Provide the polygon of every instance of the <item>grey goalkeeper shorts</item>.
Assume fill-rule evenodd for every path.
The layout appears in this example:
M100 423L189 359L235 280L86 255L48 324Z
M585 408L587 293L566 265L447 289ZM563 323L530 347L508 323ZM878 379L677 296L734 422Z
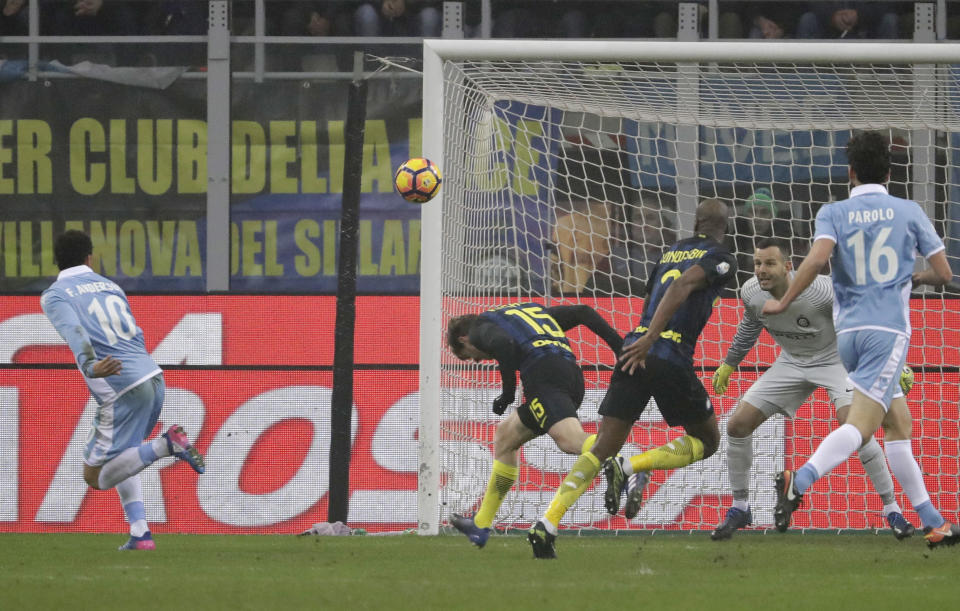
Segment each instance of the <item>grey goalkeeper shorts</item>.
M826 361L817 365L799 364L781 357L749 388L742 398L743 401L755 407L769 417L777 413L793 418L798 410L818 387L823 387L827 392L836 409L847 406L852 402L853 388L847 379L847 373L839 359Z

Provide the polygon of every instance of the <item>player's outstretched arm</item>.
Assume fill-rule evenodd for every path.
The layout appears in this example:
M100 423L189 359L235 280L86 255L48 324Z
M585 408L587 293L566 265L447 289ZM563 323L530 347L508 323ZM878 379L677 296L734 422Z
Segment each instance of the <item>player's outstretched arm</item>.
M623 369L632 375L637 368L643 366L647 353L673 316L693 291L708 287L709 281L706 271L699 265L694 265L689 268L678 278L671 283L657 307L647 331L635 342L624 348L619 360Z
M919 272L914 273L912 277L912 283L914 287L921 285L941 286L951 282L953 275L944 250L940 250L932 255L926 260L930 263L930 267Z
M688 269L668 287L651 320L647 333L658 337L665 329L669 322L680 307L694 291L702 289L708 286L709 280L705 271L700 265L693 265Z
M515 343L512 338L495 324L482 322L475 325L470 333L470 343L497 361L502 381L502 393L493 403L492 410L500 416L515 399L516 389L516 374L520 364L517 360Z
M736 332L722 364L717 369L711 381L715 392L719 395L725 394L728 386L730 376L756 343L763 329L763 324L756 314L754 308L748 303L748 299L744 298L744 315L738 324Z
M567 331L581 324L586 326L606 343L617 356L622 348L623 339L617 331L592 307L582 304L577 305L567 305L555 306L544 309L561 327L563 331Z
M712 385L714 390L717 395L723 395L727 390L731 374L735 371L735 367L723 362L716 370L711 380Z
M510 404L514 402L516 394L516 388L517 366L510 362L506 363L498 361L502 384L502 388L500 396L493 402L492 409L496 415L502 415Z

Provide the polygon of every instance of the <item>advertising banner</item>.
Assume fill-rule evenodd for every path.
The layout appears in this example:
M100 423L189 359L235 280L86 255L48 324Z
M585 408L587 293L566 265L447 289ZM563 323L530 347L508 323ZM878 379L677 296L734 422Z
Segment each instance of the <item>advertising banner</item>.
M94 268L115 279L129 291L174 293L203 291L206 231L207 141L205 82L183 80L160 92L100 82L53 80L40 83L21 81L6 84L0 106L0 293L40 291L56 273L51 246L56 236L71 227L87 231L94 241ZM336 255L342 192L347 85L343 82L278 81L267 85L239 82L232 87L231 170L231 290L245 292L333 292L336 288ZM376 81L370 85L363 159L359 234L358 290L410 294L419 290L419 208L394 194L393 171L404 160L421 154L420 83L411 80L392 82Z
M335 298L319 296L225 296L203 297L135 296L130 300L152 355L163 367L168 392L157 432L173 423L181 423L207 458L207 473L198 476L185 465L165 459L143 472L147 512L156 532L233 533L294 533L326 519ZM115 492L91 490L83 483L81 450L95 407L67 349L41 313L37 297L8 297L0 302L0 531L44 531L122 532L126 527ZM417 297L358 297L349 515L351 526L380 531L415 528L417 483L419 306ZM950 519L956 519L960 457L957 365L960 361L960 306L956 301L926 302L915 313L915 331L908 360L919 373L909 400L914 417L914 447L932 497ZM696 528L715 524L729 501L722 450L702 465L655 475L648 494L660 512L629 524L603 514L570 516L598 526ZM797 526L858 528L880 525L879 504L856 461L849 461L814 488L795 518ZM757 483L769 483L782 455L787 468L800 465L836 423L826 396L820 391L794 422L777 419L758 433ZM716 310L725 314L722 327L715 318L706 329L697 360L705 384L731 339L738 310L732 300ZM714 399L721 422L733 411L738 396L776 354L766 335L732 380L729 396ZM676 437L654 410L636 429L632 444L641 449ZM526 459L514 495L534 494L533 482L559 482L560 473L541 471L535 462ZM482 453L492 452L492 433L499 418L488 412L476 416ZM582 362L609 364L609 354L575 341ZM609 370L587 369L592 395L602 396ZM595 430L597 416L594 400L580 412L588 430ZM601 304L628 313L631 303ZM629 326L624 316L610 321L620 329Z

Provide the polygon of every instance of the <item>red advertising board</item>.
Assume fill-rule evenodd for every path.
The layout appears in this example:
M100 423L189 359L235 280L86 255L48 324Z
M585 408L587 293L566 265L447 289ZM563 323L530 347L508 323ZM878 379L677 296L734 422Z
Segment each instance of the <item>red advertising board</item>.
M160 426L181 422L207 457L208 471L199 477L185 465L163 461L143 472L147 514L156 532L243 533L292 533L326 519L335 298L323 296L135 296L129 300L153 356L165 369L167 398ZM37 296L0 299L0 531L124 531L123 516L115 493L89 490L82 480L80 451L94 406L70 354L41 314ZM374 531L415 527L417 478L419 298L363 296L357 299L353 435L350 477L350 525ZM955 301L918 301L909 362L921 371L910 401L915 417L914 446L934 502L951 518L957 518L958 440L958 384L960 309ZM879 500L873 494L846 494L870 490L858 463L851 461L815 487L795 519L796 526L861 528L880 524L863 509L879 510ZM812 408L782 427L786 466L800 465L834 424L827 399L818 392ZM700 358L705 382L729 344L739 312L733 301L722 306L705 332ZM668 528L712 527L729 500L714 486L688 500ZM656 422L638 427L634 442L641 446L662 443L677 433ZM767 364L776 354L767 337L744 365ZM609 363L611 358L586 341L580 344L583 361ZM639 304L608 300L595 303L601 311L639 312ZM740 393L757 374L745 366L734 378L729 395ZM520 482L559 481L557 474L536 473L535 466L526 466ZM714 403L722 417L732 412L736 398L724 397ZM650 494L670 484L671 473L655 475ZM622 330L631 326L627 316L613 316L612 323ZM495 418L478 425L489 442ZM922 367L944 365L946 371L924 371ZM636 527L615 519L613 527ZM599 514L596 524L612 524Z

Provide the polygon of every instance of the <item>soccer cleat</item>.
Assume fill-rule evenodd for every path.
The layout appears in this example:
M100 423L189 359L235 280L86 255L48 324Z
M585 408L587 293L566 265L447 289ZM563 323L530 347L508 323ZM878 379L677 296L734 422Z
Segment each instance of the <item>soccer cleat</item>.
M779 473L775 479L777 495L777 500L774 513L775 529L780 532L786 532L791 522L792 513L802 504L802 495L797 493L794 487L794 472L790 470L786 470Z
M624 488L626 478L621 465L619 456L614 456L606 459L603 465L603 469L607 482L607 486L604 496L605 505L607 512L611 515L615 515L619 512L620 498Z
M150 532L148 530L144 535L137 537L131 535L128 541L117 549L121 551L132 550L155 550L156 548L155 543Z
M927 542L928 547L931 549L941 546L951 546L960 542L960 527L950 522L944 522L944 524L937 528L928 527L924 528L924 536Z
M473 519L456 513L452 513L450 519L450 523L459 531L468 537L473 544L479 548L484 547L492 531L492 528L480 528L476 526Z
M649 481L649 472L642 471L632 475L627 479L626 490L626 501L624 509L624 514L627 520L631 520L636 517L639 512L642 502L645 489Z
M200 474L204 473L205 469L205 462L203 457L190 442L181 425L173 425L162 435L166 440L167 446L171 455L186 462L192 467L194 471Z
M915 527L899 512L890 512L886 517L887 522L893 534L897 540L902 540L911 537L915 531Z
M730 539L735 531L752 524L752 513L749 507L746 512L735 507L731 507L727 512L724 520L711 534L711 540L723 540Z
M541 559L553 559L557 558L554 543L556 536L548 532L542 521L538 521L534 526L529 529L527 538L532 547L534 558Z

